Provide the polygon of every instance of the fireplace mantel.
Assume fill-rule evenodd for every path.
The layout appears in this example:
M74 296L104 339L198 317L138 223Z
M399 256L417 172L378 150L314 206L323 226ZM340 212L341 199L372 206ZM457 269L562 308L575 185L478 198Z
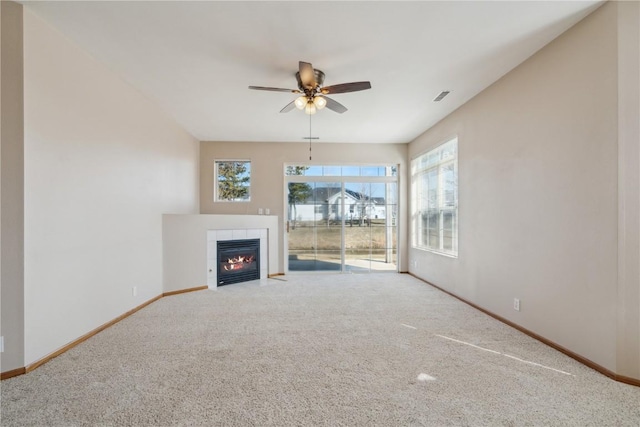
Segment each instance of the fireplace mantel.
M279 257L278 240L278 217L269 215L192 215L167 214L163 216L163 291L168 292L202 286L209 284L207 259L208 245L208 235L209 231L229 230L220 234L233 234L233 230L266 230L266 259L262 265L266 270L266 276L278 274Z

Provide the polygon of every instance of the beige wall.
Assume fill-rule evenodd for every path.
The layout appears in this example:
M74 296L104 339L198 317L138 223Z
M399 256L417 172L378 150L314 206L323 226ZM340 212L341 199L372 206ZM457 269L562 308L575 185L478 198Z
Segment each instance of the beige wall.
M5 349L0 358L0 367L2 372L24 367L24 174L23 162L24 152L23 109L23 63L22 6L13 2L1 1L0 6L1 62L0 87L0 148L1 168L0 238L1 254L0 259L1 283L0 288L1 310L0 333L4 338Z
M399 164L399 190L400 218L406 218L406 182L402 177L406 168L407 144L344 144L314 143L312 147L312 162L309 161L309 147L308 143L224 142L202 142L200 150L200 205L201 213L212 214L257 214L259 208L269 208L272 215L278 215L281 232L278 246L285 249L284 238L286 227L284 164L360 164ZM251 159L252 176L251 181L251 202L242 203L213 202L214 161L219 159ZM406 263L404 255L406 246L406 224L401 223L398 244L401 271L406 271ZM284 257L281 253L279 264L280 273L284 272Z
M163 292L162 275L162 213L198 213L198 155L199 143L149 100L77 47L31 12L24 10L25 154L25 364L31 363ZM137 286L137 297L131 290Z
M622 375L640 379L640 185L640 2L618 2L618 100L619 172L618 204L619 208L618 243L618 323L617 372Z
M411 248L410 257L418 266L410 268L413 273L526 328L612 371L621 373L617 366L617 354L628 351L637 354L638 339L636 326L624 337L617 337L618 213L618 108L617 5L609 2L410 144L410 157L415 156L453 135L459 135L459 258L454 259ZM636 319L639 308L636 297L635 305L629 304L630 319ZM514 297L521 299L521 312L512 309ZM630 375L637 375L637 370L624 369Z

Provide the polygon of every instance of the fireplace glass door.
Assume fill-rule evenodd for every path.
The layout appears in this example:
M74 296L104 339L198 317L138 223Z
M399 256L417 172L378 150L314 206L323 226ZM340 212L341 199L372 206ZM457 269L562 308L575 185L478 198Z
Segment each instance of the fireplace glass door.
M245 239L241 240L217 241L217 274L218 286L259 279L260 277L260 239Z

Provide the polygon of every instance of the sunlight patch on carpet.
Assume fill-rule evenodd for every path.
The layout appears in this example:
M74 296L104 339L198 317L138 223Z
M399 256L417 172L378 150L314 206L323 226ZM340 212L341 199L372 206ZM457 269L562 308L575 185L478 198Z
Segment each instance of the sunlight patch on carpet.
M417 378L418 381L426 382L427 381L434 381L437 379L425 373L420 373Z
M441 338L445 339L465 345L488 352L504 356L516 361L538 367L550 370L562 374L571 376L575 376L575 375L561 370L544 365L529 361L510 355L506 354L493 350L482 347L466 342L452 338L441 335L435 334L437 336Z
M507 354L502 354L506 357L528 364L557 372L566 375L573 376L575 375L561 370L560 370L540 364L533 362L521 359Z

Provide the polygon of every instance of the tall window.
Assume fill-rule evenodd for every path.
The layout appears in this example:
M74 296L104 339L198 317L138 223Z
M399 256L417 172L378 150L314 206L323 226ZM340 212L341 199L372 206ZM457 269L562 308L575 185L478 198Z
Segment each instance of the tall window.
M422 249L457 256L458 252L458 204L457 161L457 138L455 138L414 159L411 166L412 170L413 220L414 229L413 246Z
M250 161L238 160L226 160L222 161L215 161L216 188L215 197L215 201L237 201L241 202L250 201L250 183L251 165Z

